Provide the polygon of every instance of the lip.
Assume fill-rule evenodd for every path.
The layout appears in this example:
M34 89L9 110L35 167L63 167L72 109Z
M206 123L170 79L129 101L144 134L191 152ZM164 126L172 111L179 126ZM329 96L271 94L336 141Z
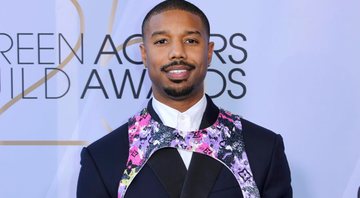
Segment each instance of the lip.
M185 65L173 65L175 66L171 66L165 69L164 72L165 72L167 77L171 80L175 80L177 81L182 80L186 80L190 75L192 69L193 71L193 68Z

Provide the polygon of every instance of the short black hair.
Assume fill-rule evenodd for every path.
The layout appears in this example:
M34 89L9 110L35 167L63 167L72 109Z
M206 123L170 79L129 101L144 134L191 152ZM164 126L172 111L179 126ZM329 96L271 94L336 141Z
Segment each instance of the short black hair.
M173 10L180 10L189 12L198 16L199 16L205 28L208 37L210 37L210 25L208 20L205 14L198 7L191 3L187 1L183 0L165 0L154 7L147 13L142 23L142 36L144 40L144 30L146 25L149 21L151 17L157 14L159 14L166 11Z

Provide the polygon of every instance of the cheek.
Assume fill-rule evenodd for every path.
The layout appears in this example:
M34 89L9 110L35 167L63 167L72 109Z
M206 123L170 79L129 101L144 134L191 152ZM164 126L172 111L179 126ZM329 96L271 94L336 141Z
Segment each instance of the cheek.
M156 52L155 50L153 53L149 53L148 56L148 61L147 59L148 66L155 68L158 68L167 63L167 61L166 57L163 56L161 52L157 53Z
M192 57L190 58L195 61L199 66L208 65L208 52L203 48L198 48L188 51L188 57Z
M150 79L153 83L160 82L162 77L161 71L158 69L152 66L148 67L148 75Z

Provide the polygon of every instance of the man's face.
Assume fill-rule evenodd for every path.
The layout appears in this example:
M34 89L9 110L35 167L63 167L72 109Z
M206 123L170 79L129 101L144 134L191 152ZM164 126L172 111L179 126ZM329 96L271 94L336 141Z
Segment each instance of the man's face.
M165 102L171 100L183 100L188 99L197 100L201 98L204 92L204 79L211 60L213 49L213 43L208 41L208 36L200 17L189 12L178 10L169 10L153 16L149 20L144 29L144 44L140 46L143 61L148 70L149 76L152 81L152 88L154 96L160 101Z

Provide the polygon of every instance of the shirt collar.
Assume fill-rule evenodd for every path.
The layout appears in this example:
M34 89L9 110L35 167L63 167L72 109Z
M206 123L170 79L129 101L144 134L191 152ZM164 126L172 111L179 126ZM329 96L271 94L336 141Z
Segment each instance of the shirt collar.
M177 128L178 124L178 117L182 115L188 116L190 119L192 123L191 124L191 128L188 130L198 130L204 113L207 105L207 101L205 95L203 95L203 97L194 105L184 112L182 112L182 113L175 109L162 103L154 98L153 97L152 104L155 112L156 112L163 123L165 125L173 128Z

